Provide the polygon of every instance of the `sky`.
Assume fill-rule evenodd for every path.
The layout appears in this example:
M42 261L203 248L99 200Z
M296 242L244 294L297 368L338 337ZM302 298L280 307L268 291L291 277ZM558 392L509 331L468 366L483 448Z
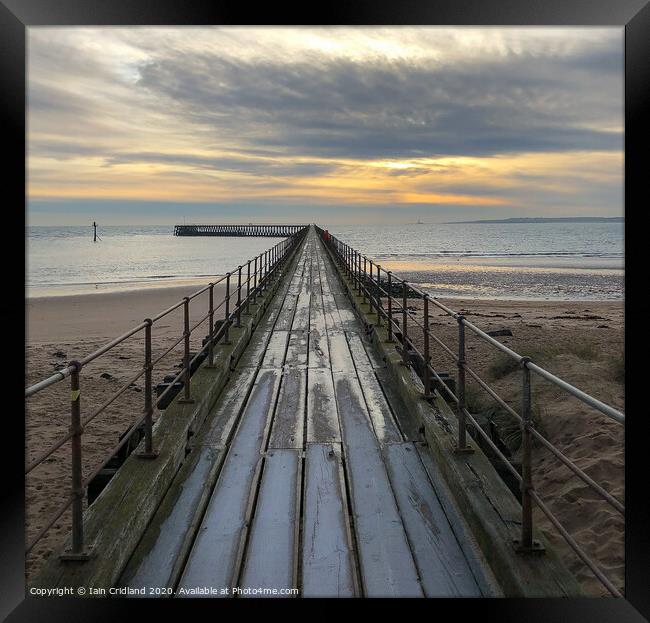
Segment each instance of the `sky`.
M424 27L368 28L185 27L81 28L29 27L28 32L27 150L27 222L32 225L85 224L95 219L104 224L169 224L179 222L312 222L336 224L434 222L514 217L619 216L623 214L623 158L624 36L622 28L452 28Z

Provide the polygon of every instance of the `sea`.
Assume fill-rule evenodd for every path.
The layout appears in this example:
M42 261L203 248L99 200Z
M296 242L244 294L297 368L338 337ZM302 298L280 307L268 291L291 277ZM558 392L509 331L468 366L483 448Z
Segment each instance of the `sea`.
M624 224L620 222L540 222L535 223L391 224L327 226L328 231L395 274L419 285L434 296L454 298L480 298L548 300L622 300L624 296ZM92 227L55 226L27 226L26 231L26 297L43 297L140 289L205 283L232 270L276 243L274 238L174 237L173 226L113 226L98 227L99 242L93 242Z

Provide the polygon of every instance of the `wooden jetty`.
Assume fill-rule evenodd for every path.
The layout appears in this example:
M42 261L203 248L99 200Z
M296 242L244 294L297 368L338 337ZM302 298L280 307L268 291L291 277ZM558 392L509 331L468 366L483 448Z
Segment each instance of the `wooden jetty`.
M248 237L286 237L296 233L308 226L306 225L264 224L232 225L234 224L222 225L199 225L192 224L188 225L174 225L174 236L215 236Z
M475 452L455 454L450 411L444 400L427 401L393 344L369 331L369 310L312 226L275 284L258 297L239 327L232 326L228 344L219 346L214 367L201 366L192 378L193 403L174 401L154 426L155 461L130 456L86 514L85 529L92 555L83 562L64 562L52 556L34 582L34 586L98 586L132 596L218 597L229 596L390 597L573 596L581 591L547 544L544 556L519 555L512 544L519 531L521 507L473 440L467 440Z

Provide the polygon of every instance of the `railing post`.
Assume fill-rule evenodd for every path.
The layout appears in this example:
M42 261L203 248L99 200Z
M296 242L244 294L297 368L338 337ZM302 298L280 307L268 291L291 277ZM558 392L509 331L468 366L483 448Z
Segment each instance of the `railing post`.
M367 260L366 256L363 256L363 304L366 304L366 288L367 278L366 280L367 272Z
M249 259L247 263L247 269L246 292L246 315L250 314L250 289L251 267L251 260Z
M262 291L266 290L266 276L268 273L267 263L268 261L268 251L264 251L264 263L260 272L260 284L262 287Z
M392 303L392 283L391 279L392 275L391 271L387 271L387 280L388 302L388 337L387 342L392 343L393 341L393 326Z
M428 400L432 398L431 389L431 380L430 367L431 363L430 348L429 325L429 295L424 293L423 302L423 330L424 352L424 369L423 374L424 398Z
M381 268L379 264L377 264L377 295L376 299L377 309L377 319L376 326L379 327L382 325L381 319L381 275L380 277Z
M371 258L368 261L369 274L370 278L369 280L368 289L369 313L373 315L373 310L375 299L373 295L373 290L372 286L374 282L373 276L374 272L374 264Z
M152 329L152 320L148 318L144 322L146 323L145 330L145 354L144 368L145 372L144 383L144 408L145 418L144 422L145 442L145 446L143 451L136 455L141 458L154 458L158 456L158 453L154 451L152 435L153 415L152 380L152 339L151 335Z
M355 281L356 290L359 295L360 293L359 270L359 253L355 249L353 257L353 261Z
M408 365L408 325L407 320L408 316L407 307L407 291L408 287L406 281L403 281L402 306L402 313L403 317L402 322L402 362L404 365Z
M71 549L65 552L60 556L60 560L71 561L86 561L89 557L88 552L84 550L83 509L83 499L84 495L82 471L82 452L81 437L82 433L80 397L80 377L81 365L77 360L69 363L73 368L71 372L71 430L72 434L71 443L71 493L73 498L72 503L72 528Z
M208 358L208 362L205 367L214 368L214 287L215 283L210 283L209 294L209 335Z
M241 271L243 266L239 265L238 268L238 278L237 301L237 323L236 325L238 328L241 327L241 286L242 284L241 279L242 273Z
M230 316L230 283L231 273L228 272L226 275L226 282L225 305L225 313L224 326L225 324L223 344L230 344L229 338Z
M522 421L521 425L522 441L522 456L521 471L522 479L520 484L522 515L521 539L515 542L517 551L521 553L541 553L545 550L540 543L533 540L533 524L531 491L533 490L532 475L532 439L530 431L531 423L531 390L530 371L527 364L532 360L528 357L522 357L520 363L522 367Z
M258 278L257 280L258 268L258 259L259 255L254 258L254 271L253 292L253 302L255 305L257 294L257 284Z
M473 452L472 447L467 445L466 440L466 417L465 413L466 405L466 398L465 394L466 386L465 361L465 338L464 315L457 316L458 330L458 381L457 385L458 399L457 413L458 417L458 443L454 450L459 453Z
M189 306L190 300L188 296L183 298L184 303L183 307L184 311L184 357L183 364L185 369L184 374L184 394L183 398L179 399L178 403L190 404L194 402L191 396L191 384L190 355L190 327Z

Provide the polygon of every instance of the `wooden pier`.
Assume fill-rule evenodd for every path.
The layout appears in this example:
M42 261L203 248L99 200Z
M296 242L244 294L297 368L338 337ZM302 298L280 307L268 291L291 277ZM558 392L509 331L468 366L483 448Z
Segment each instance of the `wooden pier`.
M214 367L200 366L192 380L193 403L172 402L154 427L155 461L130 456L87 513L85 525L93 555L83 563L68 563L51 557L33 585L114 587L130 596L221 597L270 596L335 597L570 596L580 594L574 579L547 547L546 556L517 555L511 538L519 533L520 506L472 440L473 454L454 454L449 409L441 398L435 405L424 399L410 369L402 365L394 343L372 334L368 313L312 226L300 247L274 283L256 302L216 355Z
M309 225L262 224L234 225L192 225L174 225L174 236L203 236L258 237L286 237L296 233Z

